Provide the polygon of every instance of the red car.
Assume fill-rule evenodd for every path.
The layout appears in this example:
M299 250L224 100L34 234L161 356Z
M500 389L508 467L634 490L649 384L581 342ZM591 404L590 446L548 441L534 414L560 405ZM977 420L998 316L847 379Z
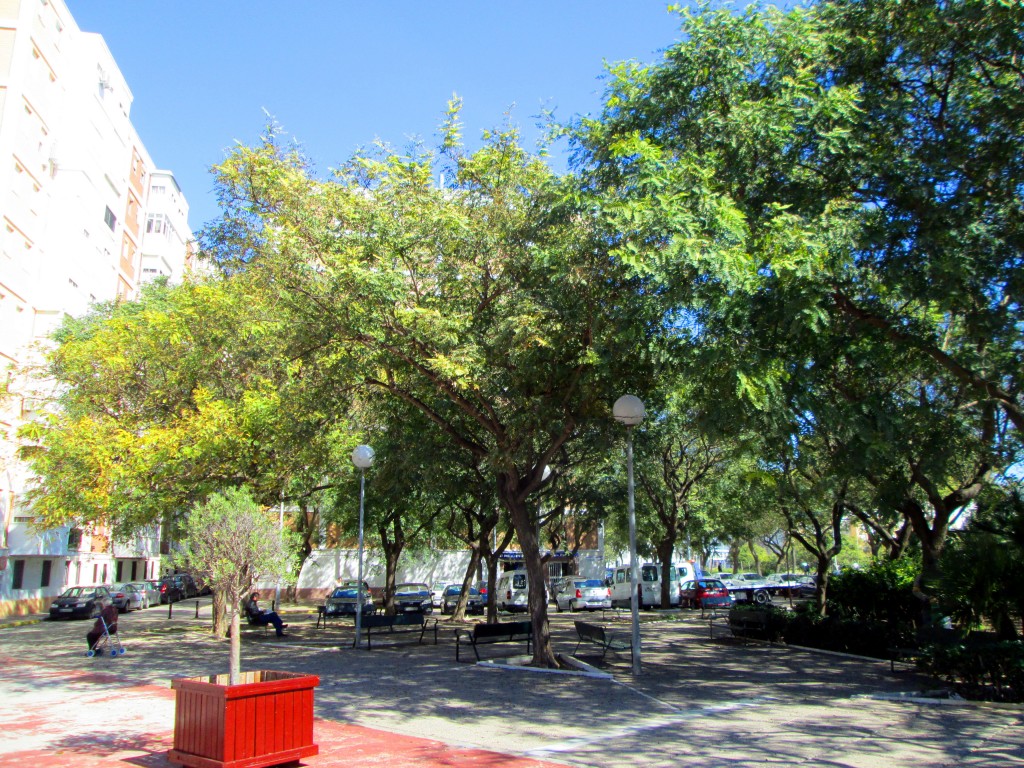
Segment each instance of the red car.
M685 582L680 589L680 601L681 607L686 606L697 608L720 607L730 607L734 601L724 583L716 579L698 579Z

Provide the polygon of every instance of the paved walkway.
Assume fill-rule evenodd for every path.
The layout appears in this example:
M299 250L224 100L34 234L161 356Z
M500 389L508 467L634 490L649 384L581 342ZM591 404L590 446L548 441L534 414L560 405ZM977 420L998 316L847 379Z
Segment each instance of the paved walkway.
M1024 709L920 699L929 683L912 675L890 675L887 664L732 641L723 628L714 640L695 613L644 616L644 673L634 680L627 658L583 656L611 676L603 679L455 663L451 631L443 630L439 646L402 643L369 651L348 649L352 631L337 625L315 630L315 614L292 610L290 636L282 639L249 630L243 637L243 669L278 669L319 674L314 732L321 754L301 761L312 768L359 765L518 768L529 766L686 766L742 768L749 766L836 766L864 768L899 766L1024 766ZM121 617L122 637L129 652L118 658L84 658L86 622L44 622L0 629L0 766L166 766L174 715L170 678L220 673L226 670L227 644L208 635L208 609L196 620L194 611L179 605L171 618L158 608ZM576 646L570 616L551 616L556 650L570 654Z

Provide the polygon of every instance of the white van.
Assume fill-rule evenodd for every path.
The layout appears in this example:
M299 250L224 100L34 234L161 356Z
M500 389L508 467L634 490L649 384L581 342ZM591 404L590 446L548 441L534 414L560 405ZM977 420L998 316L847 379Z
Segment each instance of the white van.
M512 570L503 572L498 576L495 587L496 593L495 597L498 610L511 612L522 611L528 611L529 582L526 570Z
M639 608L656 608L661 606L661 564L646 563L639 567ZM631 591L630 567L625 565L615 567L612 577L611 594L613 607L630 607ZM678 606L680 601L679 586L679 571L677 566L672 566L669 570L670 583L669 588L670 606Z

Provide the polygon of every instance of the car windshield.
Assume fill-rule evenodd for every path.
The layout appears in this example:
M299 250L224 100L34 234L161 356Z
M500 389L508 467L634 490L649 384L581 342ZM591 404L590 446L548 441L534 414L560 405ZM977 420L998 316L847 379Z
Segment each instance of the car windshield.
M357 589L354 587L346 587L335 589L331 596L333 598L355 598L357 595Z
M599 588L605 587L604 586L603 582L597 579L590 579L580 582L576 582L576 587Z
M417 584L414 583L410 584L399 584L396 588L396 594L418 594L428 592L430 591L426 584Z
M74 587L76 588L70 588L63 593L60 597L81 597L86 596L91 597L95 591L94 589L90 588Z
M725 589L724 585L721 581L717 580L704 580L699 582L700 587L707 589Z
M447 596L456 595L460 594L461 590L461 586L453 585L447 587L444 594Z

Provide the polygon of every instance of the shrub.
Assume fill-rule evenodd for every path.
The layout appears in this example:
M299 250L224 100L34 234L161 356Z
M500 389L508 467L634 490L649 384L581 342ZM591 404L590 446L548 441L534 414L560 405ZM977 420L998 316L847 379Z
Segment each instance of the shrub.
M918 623L921 614L922 604L913 594L913 583L922 568L916 558L904 557L897 560L877 560L864 569L844 571L831 579L827 596L826 613L833 619L858 620L871 624L887 624L897 628Z
M783 639L789 644L886 659L890 647L906 645L913 638L913 628L909 625L900 625L877 621L867 621L831 616L819 617L810 612L799 612L788 622Z
M1024 701L1024 642L1019 640L972 643L969 635L964 642L932 645L925 648L922 657L922 666L927 672L950 685L962 696L969 699L1014 702Z

